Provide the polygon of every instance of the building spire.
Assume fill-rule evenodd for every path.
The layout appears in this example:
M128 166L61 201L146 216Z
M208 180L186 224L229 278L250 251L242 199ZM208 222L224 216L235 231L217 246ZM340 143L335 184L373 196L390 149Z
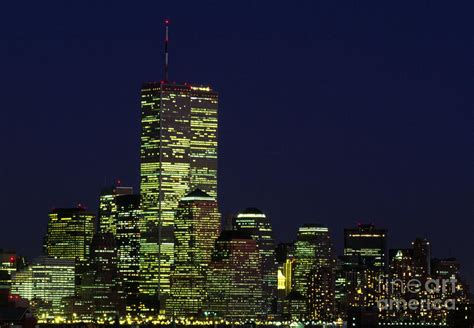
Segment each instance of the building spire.
M164 21L165 29L165 35L164 54L164 81L167 82L168 80L168 65L169 67L168 60L168 52L169 32L169 26L170 22L169 19L165 19Z

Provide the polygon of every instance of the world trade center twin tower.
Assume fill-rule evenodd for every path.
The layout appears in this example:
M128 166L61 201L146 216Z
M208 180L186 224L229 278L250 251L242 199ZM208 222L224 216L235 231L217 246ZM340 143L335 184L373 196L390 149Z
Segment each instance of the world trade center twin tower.
M142 300L142 311L156 311L157 301L161 301L169 297L171 286L171 277L174 259L175 240L173 230L179 201L190 192L198 188L217 200L218 94L209 87L186 84L173 84L166 81L143 84L141 92L141 120L142 124L140 156L140 176L141 209L140 228L141 232L140 249L140 292Z

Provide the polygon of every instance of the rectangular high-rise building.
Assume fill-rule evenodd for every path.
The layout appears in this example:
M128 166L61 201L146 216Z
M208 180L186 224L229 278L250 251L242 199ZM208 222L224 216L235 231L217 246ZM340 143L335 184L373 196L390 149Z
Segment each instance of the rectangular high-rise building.
M215 242L219 235L221 218L217 206L217 201L199 189L197 189L183 197L179 203L175 223L175 253L174 264L171 276L171 294L166 303L166 312L178 316L197 316L202 309L206 298L206 288L205 284L208 267L214 247Z
M297 239L295 243L295 253L296 263L294 271L294 290L307 300L308 310L308 318L315 319L330 318L334 312L332 308L328 310L329 304L334 303L334 285L332 282L334 279L334 274L335 260L333 256L332 243L328 227L318 224L305 224L298 229ZM325 316L321 315L321 311L325 311ZM320 296L324 295L324 298Z
M72 259L61 259L42 256L37 259L25 269L17 272L13 276L11 293L25 299L32 301L31 305L34 309L37 316L41 320L49 320L53 319L57 316L62 316L65 314L64 309L64 299L75 295L75 261Z
M122 301L125 305L126 315L136 315L138 310L139 298L139 259L140 237L139 225L140 211L140 195L132 194L128 195L121 195L116 197L117 214L116 240L117 250L117 271L119 283L119 295Z
M173 261L174 243L173 228L175 215L179 200L189 192L198 188L209 194L213 198L217 198L217 132L218 120L217 116L218 96L209 86L180 85L161 82L159 83L144 83L141 92L142 131L141 136L141 205L143 213L140 223L141 238L140 271L140 293L145 300L143 311L158 300L159 296L164 297L170 293L170 272Z
M261 261L257 241L244 231L237 231L223 231L216 241L213 253L208 268L206 280L207 303L204 308L204 312L210 312L213 316L233 322L259 319L264 317L262 311L263 298L262 297L262 288L263 284L261 268Z
M90 245L94 231L94 224L95 216L81 207L75 208L60 208L52 210L49 214L48 228L44 243L44 254L52 257L67 259L86 260L90 253Z
M361 265L373 269L385 270L387 262L386 259L386 248L387 230L378 228L370 224L362 224L357 227L349 229L344 229L344 255L352 265Z
M133 187L114 186L110 186L103 189L100 195L99 201L98 222L98 232L103 233L111 233L116 236L117 222L117 204L116 200L118 196L124 195L128 195L133 194Z

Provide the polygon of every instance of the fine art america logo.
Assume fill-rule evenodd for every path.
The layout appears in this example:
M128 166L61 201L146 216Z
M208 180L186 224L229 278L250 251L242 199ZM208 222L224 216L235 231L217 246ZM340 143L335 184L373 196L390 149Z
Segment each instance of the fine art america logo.
M412 279L407 282L400 279L391 280L383 276L379 276L379 292L386 290L390 296L385 299L381 299L377 301L378 310L393 310L397 311L402 310L422 311L435 310L454 310L455 308L456 279L427 279L423 281L416 279Z

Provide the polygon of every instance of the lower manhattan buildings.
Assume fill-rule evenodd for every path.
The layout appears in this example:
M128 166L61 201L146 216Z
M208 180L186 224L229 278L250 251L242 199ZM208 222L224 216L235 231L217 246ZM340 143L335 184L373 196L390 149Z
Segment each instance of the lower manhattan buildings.
M455 258L433 259L430 242L422 238L415 239L410 248L387 249L388 231L368 223L339 231L344 236L343 255L336 258L330 230L324 224L308 223L300 226L295 236L287 234L283 237L294 241L276 245L269 216L257 208L247 208L233 217L231 224L222 229L217 196L217 94L208 87L162 83L146 83L142 90L142 123L140 169L140 194L135 194L132 187L113 186L106 188L100 193L97 219L95 214L82 207L53 209L49 214L44 245L44 255L28 264L13 252L2 252L0 267L0 296L8 295L7 299L24 301L41 323L72 324L80 322L95 324L161 325L178 324L224 324L265 323L279 325L310 323L316 325L363 327L398 324L420 325L431 324L465 327L471 319L469 287L462 279L460 263ZM404 287L418 279L423 287L426 282L448 281L450 289L421 289L415 294ZM402 306L415 301L422 305L414 310ZM401 305L391 307L392 300Z
M269 216L259 209L252 207L239 212L225 228L221 228L221 216L217 200L217 164L218 94L208 86L163 82L142 84L141 97L140 190L137 195L131 187L115 186L104 188L99 196L98 216L82 207L53 209L49 214L43 255L29 264L14 252L0 252L0 296L7 295L9 300L24 300L42 323L73 324L81 322L100 325L171 325L204 324L208 326L241 324L296 325L367 327L397 324L421 325L433 323L465 328L471 317L468 285L462 280L460 263L454 258L432 260L430 243L425 239L417 237L410 248L387 249L387 230L368 224L340 230L344 238L343 255L337 258L329 228L323 224L309 223L301 225L295 235L285 234L283 238L293 241L276 245ZM405 286L411 283L414 278L423 283L440 280L449 281L451 289L407 291ZM439 299L442 304L457 304L451 309L447 307L407 309L402 306L390 307L390 301L430 304Z

